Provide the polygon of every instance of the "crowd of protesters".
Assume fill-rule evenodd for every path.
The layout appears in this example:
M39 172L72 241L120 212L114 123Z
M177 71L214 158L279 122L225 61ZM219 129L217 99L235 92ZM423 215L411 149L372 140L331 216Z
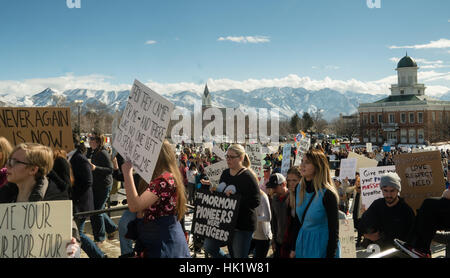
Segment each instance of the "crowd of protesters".
M442 185L443 197L425 199L416 216L410 206L399 196L401 180L396 174L383 176L380 185L384 197L376 201L367 209L361 205L361 186L358 172L355 179L338 179L339 169L329 169L333 162L346 158L350 150L354 152L379 161L378 166L394 165L393 156L400 153L411 152L406 148L399 148L386 152L376 149L372 153L363 148L352 148L343 144L338 148L328 141L313 144L303 156L299 166L293 166L297 155L297 148L292 148L290 168L285 176L281 175L282 157L282 148L266 154L263 160L264 177L258 178L251 168L249 158L243 145L226 143L217 145L226 155L222 158L201 144L180 144L172 145L166 140L163 144L151 182L145 182L134 172L131 161L126 161L118 154L113 157L111 149L105 146L106 138L100 134L91 134L85 138L74 138L75 150L69 153L30 143L13 146L4 138L0 136L0 203L9 203L29 201L72 200L74 213L104 209L112 190L113 182L119 182L126 192L128 208L123 213L117 225L106 213L90 215L93 240L85 234L86 218L74 218L73 237L68 246L68 257L80 256L80 248L91 258L107 258L101 244L106 240L113 240L118 233L122 257L142 257L185 258L190 257L189 245L191 238L183 225L188 206L194 206L194 198L196 191L201 189L212 190L212 186L205 172L205 168L224 159L227 163L228 169L223 172L220 178L221 188L213 188L227 195L238 194L242 197L232 242L226 248L214 239L192 237L195 251L204 250L209 257L220 258L247 258L251 254L255 259L269 256L276 258L340 258L339 219L346 215L353 218L357 235L356 246L365 247L374 242L385 248L396 246L414 257L431 257L430 244L437 230L450 230L450 195L448 191L450 149L440 151L446 183Z

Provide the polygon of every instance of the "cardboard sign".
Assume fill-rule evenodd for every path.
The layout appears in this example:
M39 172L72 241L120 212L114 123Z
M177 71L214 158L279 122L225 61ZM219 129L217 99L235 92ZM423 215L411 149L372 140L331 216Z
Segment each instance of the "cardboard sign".
M37 143L57 149L62 149L68 152L74 149L72 133L70 108L66 107L57 107L27 108L23 107L19 108L5 107L0 107L0 136L4 137L14 146L20 143L29 142Z
M340 177L339 175L340 180L344 180L347 176L348 179L355 179L355 176L357 164L357 159L355 158L350 158L346 159L341 159L340 168Z
M68 200L67 201L33 202L0 204L0 258L67 258L66 245L71 241L72 235L72 201Z
M431 197L440 197L445 188L445 184L440 153L439 151L434 151L430 152L426 152L402 154L395 155L393 159L395 164L396 170L401 179L402 190L400 196L404 198L414 211L420 207L424 199Z
M207 190L200 190L196 192L194 202L195 208L192 226L192 230L195 235L214 239L219 241L224 245L231 241L236 224L239 210L240 201L240 197L236 195L231 195L228 197L223 193L215 192L211 192Z
M220 178L222 174L223 171L229 168L226 161L222 161L217 163L216 163L209 166L204 169L205 172L204 172L206 176L208 176L210 182L212 187L216 189L219 184Z
M282 162L281 173L282 175L286 177L287 175L287 173L290 167L291 148L291 144L285 144L283 148Z
M339 233L340 249L341 247L340 254L340 258L356 258L356 253L355 236L353 219L340 219L339 222Z
M166 135L168 126L174 106L173 104L155 92L138 81L136 79L130 93L129 99L114 137L113 147L120 153L125 160L131 161L135 170L145 181L150 182L161 148Z
M245 147L246 152L249 157L251 164L251 168L259 178L263 178L264 175L263 170L263 162L265 162L263 159L262 147L261 144L247 144Z
M382 192L379 186L380 184L380 177L385 174L396 171L395 166L391 165L392 166L387 166L367 168L360 168L361 195L361 201L363 205L367 210L374 201L380 198L384 198Z
M375 159L370 159L362 155L357 154L353 152L349 152L347 159L348 158L355 158L358 160L357 163L357 168L356 168L359 173L360 169L361 168L366 168L375 167L378 165L378 161L374 160Z

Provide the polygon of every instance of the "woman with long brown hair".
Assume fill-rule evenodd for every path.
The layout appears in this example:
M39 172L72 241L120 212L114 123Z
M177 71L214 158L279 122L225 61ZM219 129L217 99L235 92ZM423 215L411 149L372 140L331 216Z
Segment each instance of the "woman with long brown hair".
M176 164L175 153L169 142L166 139L163 143L153 174L152 180L149 184L141 180L137 191L134 183L132 162L128 161L122 165L122 170L124 177L124 182L129 210L138 214L134 224L135 229L129 229L134 226L129 225L128 237L133 237L136 241L135 251L142 253L144 257L161 258L183 258L190 257L189 249L180 223L179 221L183 218L187 210L185 190L181 174Z
M7 174L6 163L9 156L13 149L11 145L8 140L4 137L0 137L0 187L1 187L7 183Z
M339 241L338 201L339 199L338 194L332 182L330 171L327 159L325 155L322 151L314 149L307 152L302 161L300 166L300 170L302 177L296 196L296 216L294 222L294 232L298 233L296 241L292 247L291 257L302 258L332 258L339 257Z

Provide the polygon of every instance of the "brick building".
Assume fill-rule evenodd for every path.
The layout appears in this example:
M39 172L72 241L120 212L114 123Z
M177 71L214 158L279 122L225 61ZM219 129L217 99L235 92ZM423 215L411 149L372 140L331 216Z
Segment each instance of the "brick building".
M391 95L373 103L364 103L360 104L358 111L360 118L360 138L361 142L369 142L380 145L384 143L395 144L422 144L426 141L432 142L434 137L432 136L436 129L436 123L441 123L450 119L450 101L441 101L428 96L425 93L426 87L422 84L417 83L417 73L418 67L415 61L407 55L398 62L396 70L399 83L391 85Z

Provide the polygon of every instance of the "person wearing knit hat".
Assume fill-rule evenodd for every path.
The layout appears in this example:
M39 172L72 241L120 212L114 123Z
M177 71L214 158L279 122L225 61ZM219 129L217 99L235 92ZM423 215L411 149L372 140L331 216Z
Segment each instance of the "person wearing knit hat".
M380 176L380 188L384 198L378 199L374 201L363 215L360 221L358 229L364 236L366 242L363 246L367 244L374 243L380 246L381 250L394 247L394 239L398 239L405 240L410 233L412 229L414 221L414 212L410 206L399 195L401 188L401 180L397 173L388 173Z

